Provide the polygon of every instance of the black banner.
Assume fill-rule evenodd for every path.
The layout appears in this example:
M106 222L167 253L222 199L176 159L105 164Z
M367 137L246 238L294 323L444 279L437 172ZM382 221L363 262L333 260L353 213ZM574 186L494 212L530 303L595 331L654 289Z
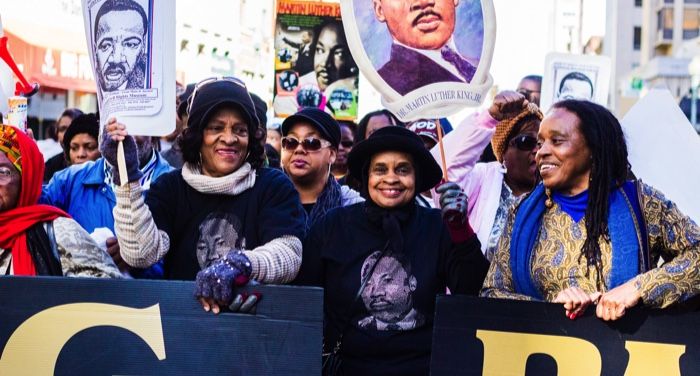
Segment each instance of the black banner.
M556 304L473 298L460 296L438 296L437 301L430 375L663 375L696 375L700 373L700 314L635 308L617 322L605 322L595 317L593 307L589 308L585 315L572 321L566 318L562 305Z
M254 286L247 289L263 294L255 315L227 313L216 315L204 312L193 296L193 282L0 277L0 375L185 375L208 374L251 375L320 375L321 362L323 297L321 288L277 286Z

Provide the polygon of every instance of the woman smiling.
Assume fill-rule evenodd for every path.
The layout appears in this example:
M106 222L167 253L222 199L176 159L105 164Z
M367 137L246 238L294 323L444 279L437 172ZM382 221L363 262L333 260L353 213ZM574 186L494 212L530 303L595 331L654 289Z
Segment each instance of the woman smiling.
M442 212L415 205L416 194L430 189L440 182L441 170L416 134L406 129L398 127L385 127L355 146L349 156L350 173L360 178L365 202L332 210L313 225L305 242L303 262L297 283L321 286L325 289L324 305L326 324L324 335L325 349L342 358L341 368L344 374L374 374L423 375L428 374L435 296L449 286L453 293L476 294L488 268L488 263L480 251L478 240L469 226L466 214L466 197L454 183L445 184L436 189L441 195Z
M151 187L144 205L139 182L138 158L133 138L128 136L124 125L113 119L107 125L108 137L103 144L105 158L116 166L116 141L124 140L128 176L113 175L118 186L122 179L129 179L126 186L117 188L116 227L122 258L131 266L144 268L163 258L166 279L196 280L196 294L205 309L218 313L221 307L232 304L232 289L253 279L265 283L283 283L293 280L301 263L301 240L305 232L304 213L293 185L280 171L262 168L263 160L262 132L259 128L253 102L243 82L235 78L209 78L197 84L188 103L188 126L181 136L180 143L185 163L183 168L162 176ZM246 307L253 305L256 298L251 297Z
M601 106L587 101L566 100L556 104L540 126L536 159L542 181L522 203L510 218L482 291L484 297L545 300L564 304L568 317L573 319L582 313L589 304L597 303L596 315L605 320L616 320L623 316L628 309L640 303L653 307L666 307L696 295L700 289L700 228L660 192L640 181L630 181L627 148L620 124L610 112ZM667 262L655 268L661 256Z

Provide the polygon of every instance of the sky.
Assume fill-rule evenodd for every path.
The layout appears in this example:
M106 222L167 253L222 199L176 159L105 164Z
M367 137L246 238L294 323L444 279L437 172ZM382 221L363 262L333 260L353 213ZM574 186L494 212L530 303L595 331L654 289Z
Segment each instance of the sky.
M543 74L545 55L550 51L552 43L551 38L552 20L555 0L493 0L497 22L497 33L495 49L490 71L499 90L510 89L515 89L521 78L529 74ZM605 0L583 0L583 24L582 37L584 44L592 35L603 36L605 32ZM360 113L362 114L382 107L379 96L366 81L361 79L360 86ZM453 125L475 110L467 109L457 114L448 117ZM465 1L479 1L477 0L461 0Z

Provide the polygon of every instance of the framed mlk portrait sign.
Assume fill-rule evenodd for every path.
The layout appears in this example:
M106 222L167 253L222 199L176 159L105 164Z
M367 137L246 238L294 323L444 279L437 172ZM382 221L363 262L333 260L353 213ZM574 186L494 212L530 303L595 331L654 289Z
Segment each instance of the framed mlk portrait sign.
M467 106L478 106L493 83L489 73L495 39L496 28L494 7L491 0L436 0L429 2L419 2L408 0L341 0L341 10L345 32L353 56L363 74L381 94L383 104L402 121L444 117L460 110Z
M611 75L611 60L605 56L579 55L556 53L550 53L546 56L545 65L545 72L541 94L541 109L546 112L555 102L567 99L589 100L604 106L607 106Z
M175 102L175 45L174 41L175 21L175 6L173 2L165 0L82 0L83 14L87 44L97 88L101 123L105 124L110 117L116 117L128 127L131 134L138 135L166 135L174 130Z

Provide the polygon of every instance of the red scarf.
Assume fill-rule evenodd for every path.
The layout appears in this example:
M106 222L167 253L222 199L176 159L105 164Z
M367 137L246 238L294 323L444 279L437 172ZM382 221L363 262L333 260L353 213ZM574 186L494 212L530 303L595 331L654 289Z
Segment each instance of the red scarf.
M43 158L35 142L21 131L17 130L15 136L19 145L22 166L20 195L17 206L13 209L0 212L0 249L11 249L15 275L36 275L35 265L27 245L26 230L38 223L51 221L59 217L70 217L60 209L50 206L37 204L41 194L44 169Z

